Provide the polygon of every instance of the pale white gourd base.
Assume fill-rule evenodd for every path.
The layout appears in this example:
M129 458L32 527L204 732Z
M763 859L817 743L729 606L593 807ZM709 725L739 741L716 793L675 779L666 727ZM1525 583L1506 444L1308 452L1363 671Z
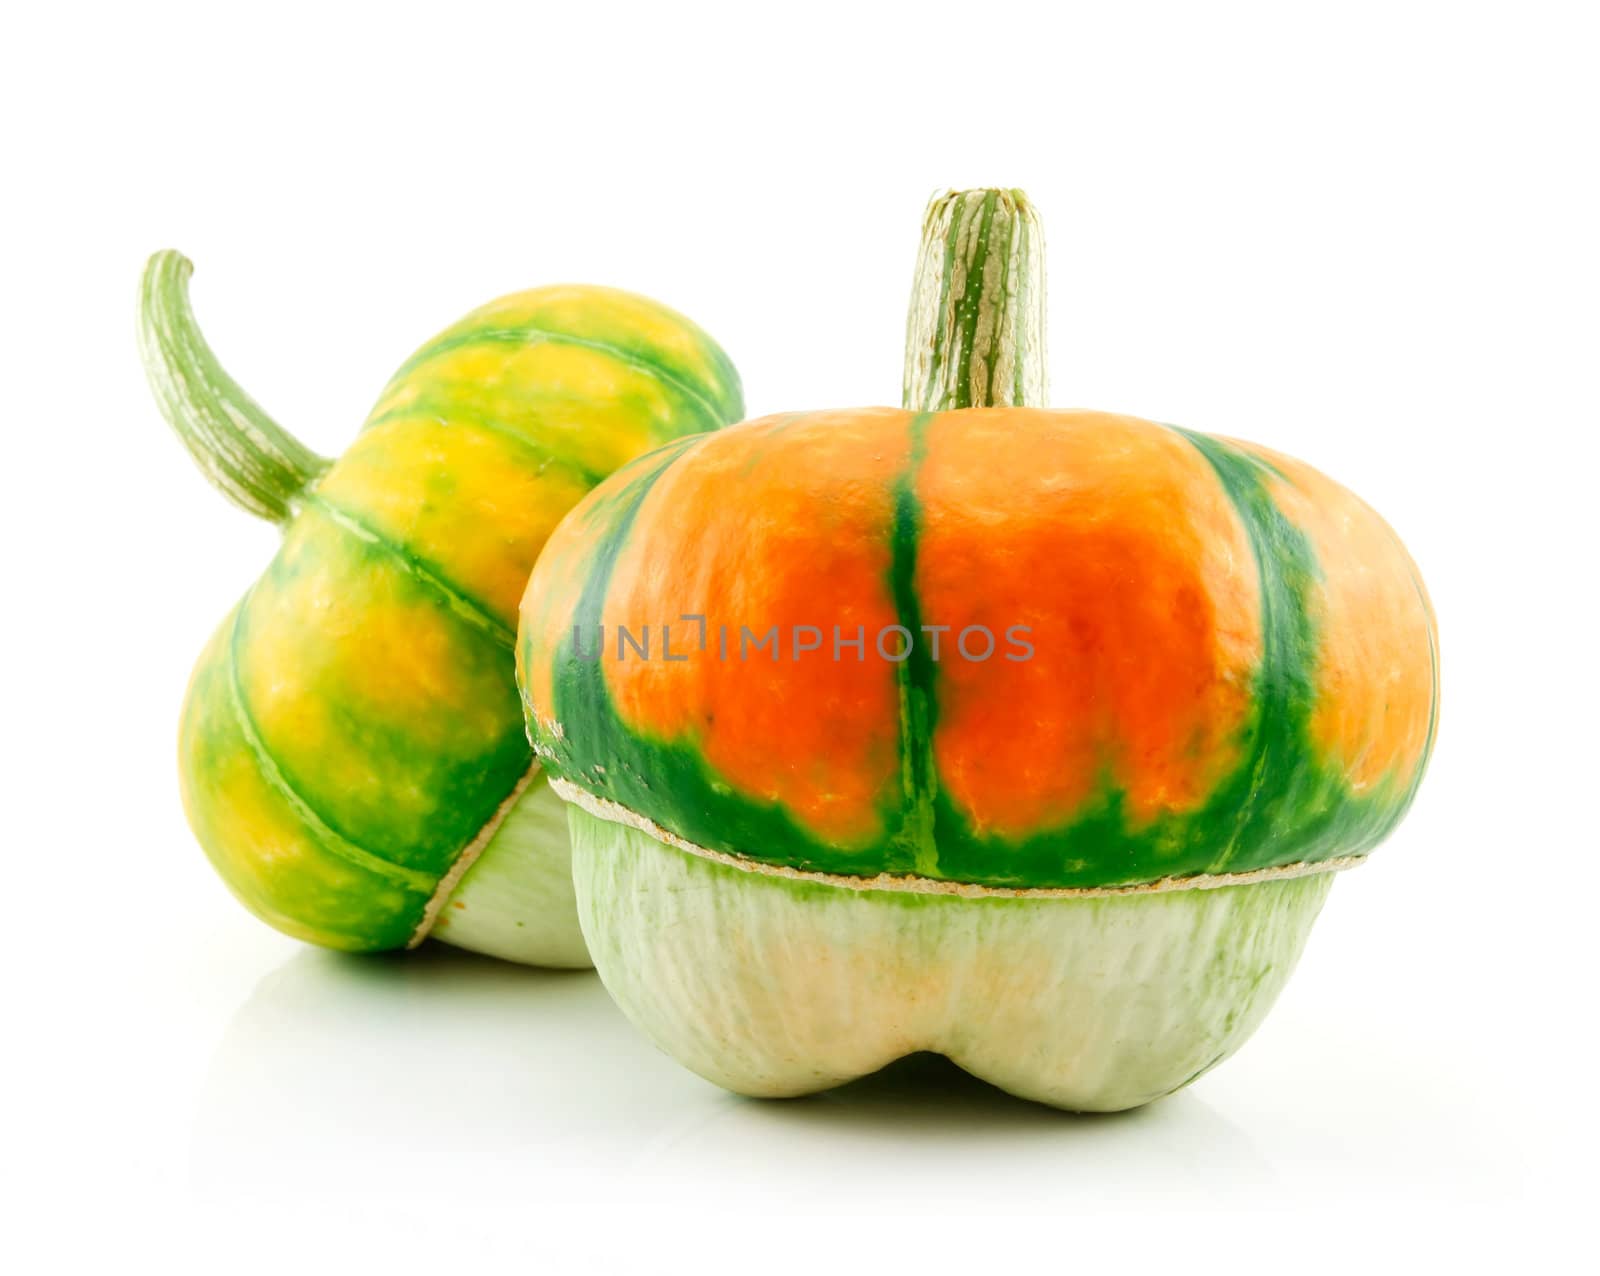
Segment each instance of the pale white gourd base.
M530 779L440 909L427 936L454 946L517 963L558 968L587 968L591 965L576 912L565 804L553 794L545 776L541 772Z
M965 896L913 890L858 889L732 865L661 842L642 829L570 807L573 872L581 927L600 977L623 1011L667 1053L716 1085L750 1096L793 1096L818 1091L870 1073L907 1054L931 1050L1011 1094L1072 1110L1111 1111L1136 1107L1182 1087L1238 1049L1260 1022L1291 973L1335 875L1328 871L1213 888L1111 896Z

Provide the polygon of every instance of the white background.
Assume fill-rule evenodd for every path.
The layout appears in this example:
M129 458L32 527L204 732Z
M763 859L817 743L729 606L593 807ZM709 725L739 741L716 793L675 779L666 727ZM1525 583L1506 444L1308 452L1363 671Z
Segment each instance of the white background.
M5 1249L28 1272L88 1261L176 1270L595 1269L818 1266L1295 1269L1576 1262L1592 1234L1595 1038L1595 441L1600 289L1595 9L1589 5L1021 6L975 0L966 5L510 6L26 6L1 19L4 545L4 1132ZM199 644L271 554L275 536L207 489L153 409L135 357L132 297L145 254L176 245L196 260L195 304L215 349L272 413L325 453L342 449L392 368L432 331L499 292L573 278L659 295L716 334L743 370L750 412L895 401L905 299L922 202L936 186L1021 185L1048 220L1054 402L1130 412L1257 440L1313 461L1384 511L1423 566L1441 626L1446 705L1433 769L1409 820L1368 866L1340 880L1281 1004L1241 1055L1181 1095L1122 1118L1065 1117L923 1068L792 1104L738 1101L684 1072L633 1033L592 975L537 974L446 953L363 961L304 949L249 918L216 881L184 827L172 743L180 694Z

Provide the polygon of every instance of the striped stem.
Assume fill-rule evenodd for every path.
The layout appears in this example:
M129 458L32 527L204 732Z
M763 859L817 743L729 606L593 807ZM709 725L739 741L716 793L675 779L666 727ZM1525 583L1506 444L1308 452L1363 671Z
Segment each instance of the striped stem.
M187 296L192 263L178 252L167 250L152 255L141 281L139 343L148 381L161 411L208 479L240 508L278 523L287 520L299 495L332 463L311 451L269 417L222 368L198 329Z
M919 412L989 406L1045 406L1047 401L1044 258L1042 225L1033 204L1019 190L981 189L936 194L927 207L908 320L902 406Z

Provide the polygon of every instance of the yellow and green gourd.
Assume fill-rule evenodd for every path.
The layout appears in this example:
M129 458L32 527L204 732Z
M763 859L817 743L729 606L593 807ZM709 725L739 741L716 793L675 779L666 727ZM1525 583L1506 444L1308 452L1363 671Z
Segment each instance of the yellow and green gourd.
M462 946L536 964L588 965L573 906L566 825L528 746L512 669L519 599L543 543L568 509L621 464L670 440L723 426L743 413L738 376L724 352L688 319L650 300L608 288L558 285L510 295L476 310L420 348L389 381L356 441L336 462L317 456L278 425L225 373L199 333L187 300L188 260L166 251L151 258L141 291L141 350L159 406L208 477L239 506L282 526L279 552L211 637L191 678L180 727L181 794L192 829L225 883L253 912L288 934L340 950L375 951L415 946L430 934Z

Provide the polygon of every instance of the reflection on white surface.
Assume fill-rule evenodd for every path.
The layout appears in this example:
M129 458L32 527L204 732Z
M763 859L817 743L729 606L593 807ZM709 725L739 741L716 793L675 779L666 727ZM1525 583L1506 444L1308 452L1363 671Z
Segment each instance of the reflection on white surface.
M731 1096L685 1071L650 1045L618 1012L593 973L542 973L434 946L419 953L374 960L303 949L266 977L236 1013L212 1061L198 1107L191 1153L192 1182L202 1194L253 1197L360 1193L392 1199L508 1194L535 1187L581 1194L625 1178L655 1197L712 1189L725 1197L861 1207L971 1193L1036 1205L1070 1199L1109 1181L1138 1182L1140 1199L1229 1182L1248 1192L1273 1176L1251 1139L1192 1090L1133 1113L1077 1117L1011 1098L933 1056L914 1056L859 1082L805 1100L757 1101Z

